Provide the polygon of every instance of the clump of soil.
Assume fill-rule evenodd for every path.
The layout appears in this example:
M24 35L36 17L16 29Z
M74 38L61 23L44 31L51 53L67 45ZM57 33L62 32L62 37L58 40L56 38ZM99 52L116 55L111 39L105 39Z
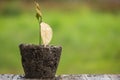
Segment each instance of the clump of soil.
M48 46L44 47L43 45L30 45L22 44L18 47L20 47L21 58L22 60L22 64L25 74L25 78L29 78L42 79L54 79L55 77L56 72L59 62L61 54L62 48L61 46Z

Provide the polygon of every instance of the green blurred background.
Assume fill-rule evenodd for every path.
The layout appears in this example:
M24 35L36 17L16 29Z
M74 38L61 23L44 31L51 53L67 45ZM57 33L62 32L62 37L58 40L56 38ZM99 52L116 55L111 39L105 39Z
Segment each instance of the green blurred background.
M120 1L118 0L39 0L39 4L40 3L43 16L43 21L44 21L50 25L53 29L54 35L53 33L53 38L51 44L56 45L62 45L63 49L61 58L57 73L58 74L71 74L92 73L120 73ZM38 44L39 38L39 25L37 20L35 16L35 7L33 3L33 0L0 0L0 73L6 73L23 74L23 71L21 63L21 58L19 50L19 44L23 43Z

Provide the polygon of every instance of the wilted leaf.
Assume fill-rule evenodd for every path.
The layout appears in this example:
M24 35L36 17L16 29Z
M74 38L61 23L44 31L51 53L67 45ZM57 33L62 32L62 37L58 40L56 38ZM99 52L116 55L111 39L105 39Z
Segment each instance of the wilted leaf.
M36 17L39 21L40 17L42 20L42 14L40 9L40 5L34 0L35 6L36 6L36 10L37 14L36 12Z
M52 33L53 35L52 29L49 25L43 22L42 21L40 25L41 27L41 36L43 43L45 46L49 44L52 38Z
M40 18L42 15L42 14L39 8L36 8L37 13L39 16Z

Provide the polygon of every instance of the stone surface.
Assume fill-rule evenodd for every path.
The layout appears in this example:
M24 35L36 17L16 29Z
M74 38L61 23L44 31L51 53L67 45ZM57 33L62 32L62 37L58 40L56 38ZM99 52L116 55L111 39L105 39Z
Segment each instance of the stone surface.
M22 64L25 74L25 78L31 78L46 79L52 79L54 80L57 68L59 63L60 57L61 55L62 47L58 46L46 46L46 47L42 45L35 45L27 44L29 45L24 44L22 44L18 47L20 47L20 51L21 55Z
M56 80L120 80L120 74L100 74L102 75L94 74L79 74L77 75L64 75L56 76ZM7 74L0 74L0 80L50 80L52 79L25 79L24 76L25 75L21 75Z

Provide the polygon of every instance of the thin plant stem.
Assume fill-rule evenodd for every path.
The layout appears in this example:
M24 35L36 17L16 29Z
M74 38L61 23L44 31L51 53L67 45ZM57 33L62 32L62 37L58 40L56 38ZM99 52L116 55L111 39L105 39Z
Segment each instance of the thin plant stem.
M41 35L41 26L40 25L42 21L42 16L40 16L39 23L39 44L40 46L42 42L41 38L42 40Z
M38 19L39 27L39 46L42 42L41 37L41 26L40 25L42 21L42 14L40 9L40 5L35 1L37 0L34 0L34 1L36 8L37 13L36 14L36 18Z
M41 45L42 41L41 43L41 28L40 27L41 27L39 22L39 45Z

